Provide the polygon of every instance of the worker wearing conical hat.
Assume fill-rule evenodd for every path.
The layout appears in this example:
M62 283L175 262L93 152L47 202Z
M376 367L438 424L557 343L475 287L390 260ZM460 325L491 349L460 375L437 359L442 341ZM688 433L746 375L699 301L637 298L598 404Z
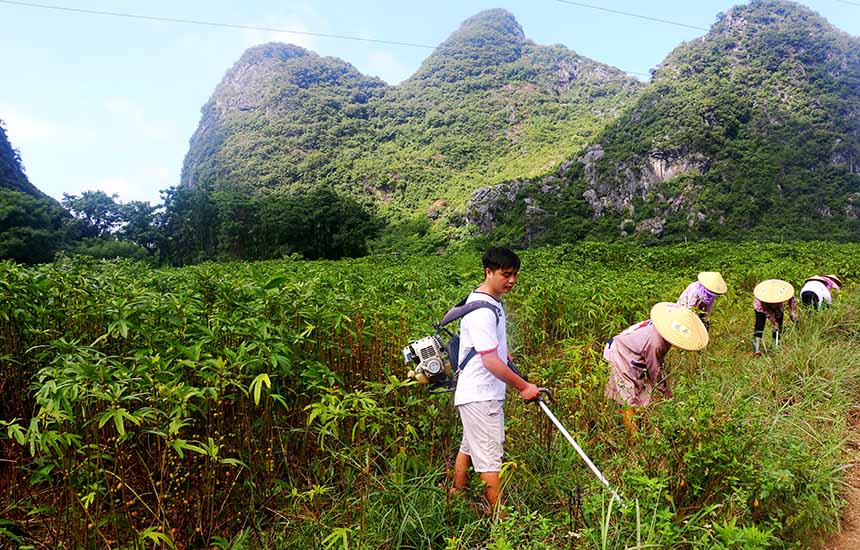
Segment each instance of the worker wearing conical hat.
M842 282L837 276L832 274L822 275L820 276L830 281L834 285L836 290L841 290ZM831 291L834 289L831 287Z
M841 281L833 275L816 275L806 279L800 293L802 303L816 309L820 309L825 305L832 305L832 293L839 291L841 287Z
M610 365L610 374L606 389L606 396L624 406L623 415L624 424L631 436L636 431L633 407L646 406L651 402L654 389L659 389L667 398L673 395L662 371L665 357L672 345L691 351L703 349L708 343L708 333L701 321L690 309L667 302L660 302L651 309L650 319L630 326L606 344L603 355Z
M786 304L788 304L792 321L797 321L798 317L797 310L797 300L794 295L794 287L786 281L778 279L771 279L760 282L754 289L754 300L755 322L753 341L753 351L756 356L761 354L760 344L766 320L769 320L773 328L773 332L775 347L779 347L780 337L782 329Z
M719 272L699 272L697 280L689 284L677 300L677 304L685 307L699 310L699 315L706 327L708 327L708 320L712 312L715 301L717 297L726 293L727 289L727 285Z

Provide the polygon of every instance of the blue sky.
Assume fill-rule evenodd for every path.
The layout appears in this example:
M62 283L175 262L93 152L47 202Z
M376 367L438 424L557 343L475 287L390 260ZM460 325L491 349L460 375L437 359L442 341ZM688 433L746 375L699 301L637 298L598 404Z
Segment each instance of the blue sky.
M159 203L159 190L178 184L184 155L200 117L200 109L225 73L247 47L270 41L288 42L346 60L363 72L396 84L412 74L431 50L303 35L211 27L49 10L0 2L0 49L3 53L0 92L0 115L13 146L20 151L28 177L38 188L55 197L98 189L117 194L121 201L142 200ZM562 44L579 53L627 71L646 73L682 42L701 36L704 32L563 3L557 0L489 1L474 0L394 1L386 0L362 1L184 0L34 0L38 4L168 18L186 19L437 45L469 17L482 10L501 6L513 13L529 38L540 44ZM583 0L588 4L665 19L699 27L710 27L717 14L741 2L714 0ZM860 35L860 0L810 0L802 2L854 37Z

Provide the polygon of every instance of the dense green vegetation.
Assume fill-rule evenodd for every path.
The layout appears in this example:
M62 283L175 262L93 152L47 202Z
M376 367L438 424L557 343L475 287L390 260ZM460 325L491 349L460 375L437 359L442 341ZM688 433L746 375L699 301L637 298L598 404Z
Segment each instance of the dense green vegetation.
M11 259L25 263L37 263L50 262L67 241L68 233L67 229L68 215L55 201L13 190L0 188L0 258Z
M206 107L186 162L183 184L247 189L304 188L317 182L333 186L340 192L375 202L391 223L372 247L378 250L418 249L428 251L473 233L482 208L495 211L483 228L495 238L529 244L630 237L670 241L693 237L855 240L860 229L860 131L856 114L860 108L860 43L807 8L781 0L757 0L721 15L706 36L678 46L654 73L652 81L644 86L562 47L533 45L510 14L501 10L486 11L464 22L424 63L417 73L398 86L384 86L336 60L324 59L294 47L271 44L250 50L229 72ZM473 190L503 184L501 195L466 207ZM589 150L601 152L587 160ZM279 66L268 60L283 57Z
M659 236L671 239L706 236L752 238L769 240L830 238L855 241L860 233L857 202L860 197L860 135L856 113L860 107L860 41L836 28L804 6L777 0L756 0L723 14L705 37L680 45L656 70L651 81L617 120L610 123L594 139L605 154L588 169L578 162L565 173L566 191L560 196L528 192L557 219L576 218L592 210L582 196L587 190L595 195L588 201L606 208L603 221L590 226L578 226L579 234L592 237L617 236L620 228L631 234L643 220L659 221ZM507 230L522 233L524 207L508 213ZM654 167L681 172L664 180ZM544 241L558 242L551 226Z
M352 65L289 45L269 44L250 49L225 76L207 105L185 161L182 185L202 187L213 194L222 189L247 192L275 189L290 192L323 184L363 202L372 199L392 222L378 248L401 249L406 242L432 250L435 239L422 243L413 230L414 226L432 226L432 233L446 241L462 237L466 202L472 190L513 178L538 176L553 168L592 139L596 130L615 118L641 84L616 69L591 61L561 46L541 46L528 41L512 15L502 10L489 10L469 19L428 57L416 74L395 87L361 75Z
M316 188L301 192L273 191L257 195L234 190L206 191L201 188L174 188L167 193L166 209L158 229L161 240L160 252L164 260L181 265L212 259L269 259L298 254L308 259L354 257L366 255L368 240L374 237L382 225L369 205L362 205L355 200L326 188Z
M56 254L69 241L68 216L59 204L36 189L29 181L24 171L19 153L13 148L6 135L2 120L0 120L0 259L13 259L26 263L51 262Z
M520 365L532 379L555 390L554 410L630 504L625 510L610 507L601 486L533 405L509 402L505 488L510 516L496 522L446 494L459 426L448 395L432 396L405 380L400 349L408 340L425 335L446 309L481 280L478 255L430 256L380 256L334 262L287 260L154 269L140 263L71 258L32 268L0 263L1 389L0 533L10 544L76 548L175 546L179 548L604 548L805 548L837 524L840 452L848 432L847 417L860 396L857 346L860 299L849 289L830 310L787 327L782 348L755 359L748 353L752 328L751 289L758 280L779 276L796 283L816 271L835 272L848 281L860 275L860 248L854 245L701 244L653 248L589 243L525 251L519 285L507 298L513 347ZM675 398L659 401L644 412L638 437L628 441L614 405L602 396L608 370L600 355L605 339L642 317L655 301L674 299L701 268L722 270L731 291L717 302L708 350L698 354L670 351L667 366Z
M83 255L102 259L129 258L155 263L180 265L214 259L259 259L278 258L297 254L308 259L353 257L367 254L369 242L383 226L372 207L321 186L298 192L273 191L265 194L253 194L223 189L212 193L198 187L172 188L164 192L164 206L154 206L142 201L119 203L102 191L86 191L78 195L65 194L61 205L32 187L23 172L20 157L0 139L0 154L6 149L9 165L14 171L3 172L0 181L0 258L28 264L52 262L58 254Z
M319 184L303 190L279 190L250 194L239 189L222 189L214 191L200 187L171 188L163 192L164 204L156 207L142 201L120 203L102 191L86 191L78 195L65 194L61 205L32 186L23 171L21 159L0 133L0 258L28 264L52 262L58 254L83 255L102 259L131 258L153 263L181 265L213 259L270 259L299 254L307 259L354 257L367 254L369 241L375 237L383 225L372 204L363 203Z
M19 152L13 148L7 137L3 122L4 121L0 120L0 188L13 190L24 193L36 196L44 196L29 182L23 169Z
M757 0L720 15L709 33L674 50L645 85L560 46L541 46L529 41L511 13L493 9L470 18L431 54L413 76L395 87L366 76L344 61L322 57L292 45L268 44L249 49L223 79L208 102L185 161L182 183L164 192L164 205L116 204L102 192L69 198L80 203L65 220L56 205L33 189L30 197L4 194L9 235L0 236L0 256L26 262L49 261L60 250L103 257L126 256L179 266L206 260L273 259L296 253L308 258L334 258L384 252L432 253L493 240L528 246L592 240L636 239L641 242L675 242L706 237L726 239L855 241L860 233L860 81L860 43L803 6L780 0ZM1 187L21 193L26 177L4 134L0 149Z

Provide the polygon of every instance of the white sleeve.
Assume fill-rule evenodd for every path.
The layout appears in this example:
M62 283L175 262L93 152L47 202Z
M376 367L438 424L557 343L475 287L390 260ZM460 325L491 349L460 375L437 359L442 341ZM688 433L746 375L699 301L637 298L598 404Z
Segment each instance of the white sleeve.
M468 334L467 340L478 354L485 354L496 350L499 345L496 325L497 325L496 315L488 308L483 308L474 311L466 315L461 322L461 332Z

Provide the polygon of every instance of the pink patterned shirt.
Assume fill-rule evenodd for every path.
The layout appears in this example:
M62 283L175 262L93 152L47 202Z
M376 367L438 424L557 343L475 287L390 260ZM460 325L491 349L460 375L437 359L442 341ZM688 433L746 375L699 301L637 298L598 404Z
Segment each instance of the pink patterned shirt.
M661 337L649 319L629 327L610 341L605 347L603 356L612 365L608 395L615 398L618 391L618 382L636 382L631 395L625 395L628 399L628 404L636 406L646 406L651 400L651 389L656 388L666 393L668 389L668 385L662 375L662 368L665 357L672 345ZM645 380L640 378L644 370Z
M677 304L689 308L697 308L705 312L710 317L717 295L711 292L698 281L695 281L687 286L684 291L677 300Z
M815 275L816 278L819 279L821 283L825 285L828 291L840 290L840 286L834 281L827 276L819 275Z
M778 326L778 319L784 311L785 307L785 302L774 304L763 302L756 298L754 298L754 311L765 314L769 321L774 327ZM796 320L797 314L797 299L793 296L788 301L791 318Z

